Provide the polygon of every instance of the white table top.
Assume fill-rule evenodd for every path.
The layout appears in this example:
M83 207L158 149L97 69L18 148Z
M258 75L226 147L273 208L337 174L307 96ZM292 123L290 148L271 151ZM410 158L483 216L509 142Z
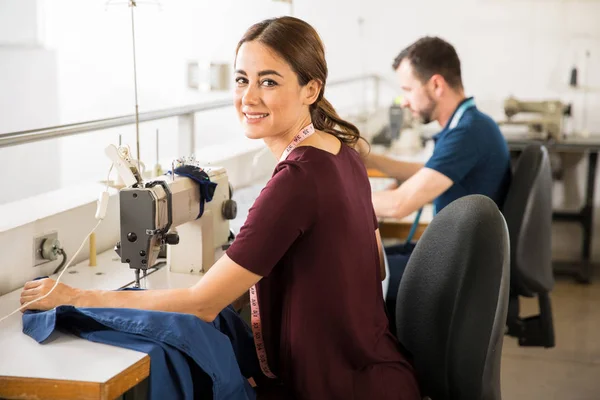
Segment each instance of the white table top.
M391 158L399 161L419 163L426 163L433 153L433 143L428 143L427 146L420 148L406 148L393 145L390 147L386 147L379 145L373 145L371 148L371 153L374 154L384 155Z
M145 353L84 340L74 336L58 332L54 333L44 344L39 344L28 336L22 333L22 314L18 313L0 323L0 376L36 378L74 381L105 382L117 375L145 357ZM98 254L96 267L89 267L86 261L71 268L62 276L62 282L79 288L109 290L129 286L134 278L134 272L125 264L121 264L113 250ZM200 275L172 273L165 266L146 277L146 289L159 289L189 287L200 279ZM0 316L4 316L19 307L20 289L0 297Z

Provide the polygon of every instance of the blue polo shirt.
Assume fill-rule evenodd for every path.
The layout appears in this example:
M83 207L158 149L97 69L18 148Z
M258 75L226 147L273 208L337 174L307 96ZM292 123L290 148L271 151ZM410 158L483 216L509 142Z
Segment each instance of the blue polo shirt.
M434 205L437 212L455 200L461 197L474 194L486 195L496 202L498 206L502 206L511 179L510 158L507 144L497 124L488 116L480 111L474 106L466 110L454 128L450 129L450 124L460 105L457 108L443 130L433 137L435 146L433 154L424 167L438 171L452 180L453 184L448 190L434 200ZM471 99L467 98L463 103Z

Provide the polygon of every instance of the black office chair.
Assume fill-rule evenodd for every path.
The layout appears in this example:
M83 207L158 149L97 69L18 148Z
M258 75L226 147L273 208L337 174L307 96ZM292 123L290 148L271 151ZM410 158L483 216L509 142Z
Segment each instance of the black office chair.
M552 203L552 175L549 156L545 147L539 143L527 146L517 160L511 184L504 203L503 210L510 236L511 252L511 289L507 322L508 334L518 338L520 346L535 346L554 347L555 343L551 304L549 294L554 285L551 255ZM520 317L519 296L530 297L538 297L540 314L525 318Z
M447 206L435 217L418 242L408 264L399 288L396 310L396 322L398 338L413 362L423 395L435 400L501 400L500 377L501 353L507 312L509 291L509 241L507 228L503 217L496 204L486 196L472 195L458 199Z

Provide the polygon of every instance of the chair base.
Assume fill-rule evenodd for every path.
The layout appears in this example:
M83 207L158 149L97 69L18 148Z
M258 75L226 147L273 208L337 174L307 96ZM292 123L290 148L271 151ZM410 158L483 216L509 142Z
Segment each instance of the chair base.
M551 304L548 293L542 293L538 295L540 314L524 318L519 317L519 297L511 294L509 302L509 308L507 320L507 333L509 336L516 337L520 346L527 347L535 346L540 347L551 348L555 346L555 340Z

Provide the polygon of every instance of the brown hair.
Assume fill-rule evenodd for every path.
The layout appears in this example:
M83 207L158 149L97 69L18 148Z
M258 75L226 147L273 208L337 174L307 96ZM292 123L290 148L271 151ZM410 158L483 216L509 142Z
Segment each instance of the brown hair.
M393 69L397 70L401 62L405 59L409 61L415 74L419 79L423 83L427 82L434 74L439 74L445 79L449 86L455 89L462 89L461 67L459 58L454 47L449 43L438 37L423 37L401 51L392 64Z
M325 85L328 73L323 43L315 29L305 21L292 17L287 16L279 18L269 19L255 24L248 29L238 44L236 54L243 43L255 40L267 46L274 51L288 63L297 75L299 84L303 87L312 80L318 80L322 86L317 99L310 107L311 118L315 128L333 135L348 145L354 145L360 137L358 128L338 115L334 108L324 97Z

